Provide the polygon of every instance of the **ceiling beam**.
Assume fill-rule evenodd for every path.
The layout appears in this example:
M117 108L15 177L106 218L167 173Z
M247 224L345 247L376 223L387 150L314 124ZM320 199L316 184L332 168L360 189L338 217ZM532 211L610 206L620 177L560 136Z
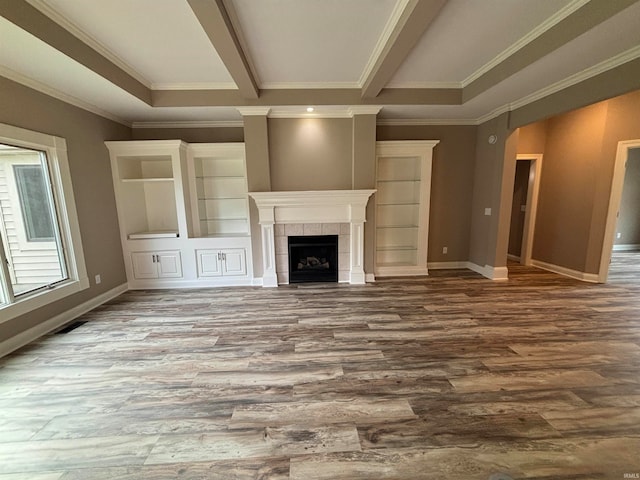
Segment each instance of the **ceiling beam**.
M187 0L190 6L211 42L233 79L243 97L256 100L260 94L258 86L250 67L246 54L243 50L238 36L234 30L230 16L222 0Z
M145 85L95 50L83 42L64 28L37 9L25 1L7 0L0 0L0 15L17 26L106 79L110 82L146 103L151 104L151 90Z
M284 106L359 105L462 105L462 89L453 88L413 89L409 88L383 89L377 97L369 98L362 98L360 88L351 89L262 89L258 99L249 99L245 97L237 90L153 90L153 107L234 106Z
M463 101L467 102L545 56L615 15L640 0L620 0L610 1L592 0L582 5L557 23L508 57L464 86L463 91Z
M443 7L447 0L401 0L395 10L393 17L396 21L392 29L387 29L383 43L379 43L375 54L375 61L369 61L370 68L363 82L362 91L362 96L368 98L376 97L392 77Z

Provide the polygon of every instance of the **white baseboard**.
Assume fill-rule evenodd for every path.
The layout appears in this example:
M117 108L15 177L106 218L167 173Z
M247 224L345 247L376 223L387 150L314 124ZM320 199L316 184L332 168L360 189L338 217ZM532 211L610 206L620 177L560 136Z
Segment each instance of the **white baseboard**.
M470 262L464 261L452 261L450 262L429 262L427 265L428 269L438 270L443 269L464 269L468 268L468 263Z
M365 274L365 282L368 283L375 283L376 279L374 274L366 273Z
M579 280L592 283L599 283L598 274L588 273L578 271L541 261L532 259L531 264L536 267L562 275Z
M252 281L252 286L263 286L263 282L262 277L258 277L260 278L253 278Z
M613 251L618 252L625 252L640 251L640 244L621 244L617 245L613 245Z
M72 321L87 312L120 295L128 290L127 284L125 283L99 295L58 315L12 337L0 343L0 358L18 349L60 327Z
M467 262L467 268L475 272L480 274L489 279L499 281L508 280L508 271L507 267L495 267L488 265L480 266L472 262Z

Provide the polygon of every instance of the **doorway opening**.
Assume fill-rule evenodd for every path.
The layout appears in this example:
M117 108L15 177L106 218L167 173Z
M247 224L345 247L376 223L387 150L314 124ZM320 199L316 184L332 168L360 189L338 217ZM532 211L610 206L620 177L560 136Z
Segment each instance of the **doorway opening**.
M543 154L518 154L516 160L516 169L512 205L508 250L508 259L526 265L531 265L533 242L539 191L539 185Z
M640 213L637 206L640 202L640 138L639 140L621 141L618 145L614 169L609 206L598 281L603 283L607 281L612 264L616 277L626 278L628 271L627 266L631 266L633 277L637 276L637 266L640 262Z

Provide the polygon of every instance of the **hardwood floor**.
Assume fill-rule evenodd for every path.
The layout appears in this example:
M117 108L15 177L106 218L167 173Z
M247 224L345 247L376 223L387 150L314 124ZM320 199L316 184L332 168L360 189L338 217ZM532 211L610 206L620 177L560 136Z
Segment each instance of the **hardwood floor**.
M194 479L624 479L640 474L640 274L623 274L607 285L587 284L526 267L511 266L509 282L493 282L466 271L434 271L429 278L390 279L363 286L320 284L272 289L248 288L178 291L132 291L81 318L88 322L65 334L52 334L0 361L0 480Z

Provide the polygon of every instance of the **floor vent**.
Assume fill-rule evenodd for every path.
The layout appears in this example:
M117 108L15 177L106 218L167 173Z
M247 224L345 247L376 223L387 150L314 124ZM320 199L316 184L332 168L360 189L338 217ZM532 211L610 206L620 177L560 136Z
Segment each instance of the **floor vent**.
M86 323L88 322L86 321L78 321L71 323L54 333L59 334L64 334L68 333Z

